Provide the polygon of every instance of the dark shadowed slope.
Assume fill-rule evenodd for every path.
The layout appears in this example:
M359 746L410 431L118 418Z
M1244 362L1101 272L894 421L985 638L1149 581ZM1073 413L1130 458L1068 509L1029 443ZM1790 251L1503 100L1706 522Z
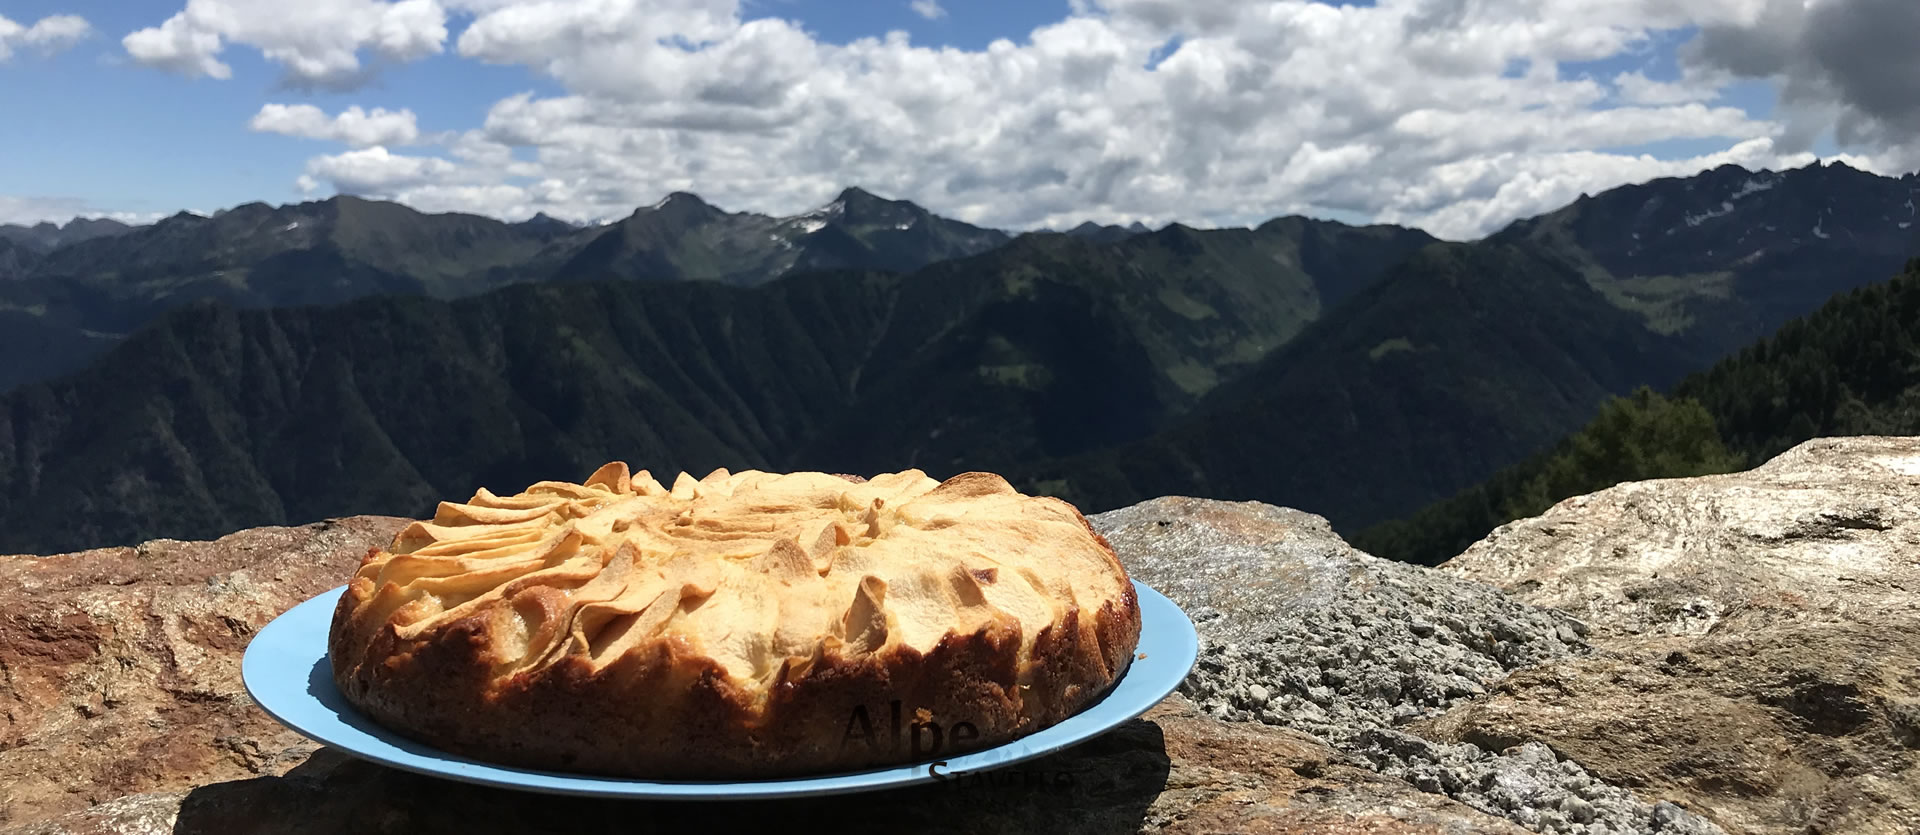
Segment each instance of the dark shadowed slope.
M1776 174L1726 167L1695 177L1623 187L1515 226L1481 243L1432 248L1312 327L1308 335L1219 391L1164 435L1073 461L1046 462L1021 471L1026 483L1101 510L1169 493L1268 501L1322 513L1347 530L1400 516L1474 484L1574 430L1596 413L1605 399L1643 385L1665 387L1806 312L1836 292L1867 284L1895 271L1915 245L1910 214L1920 176L1893 180L1830 164Z
M1564 262L1533 247L1445 244L1430 246L1203 404L1178 425L1149 439L1020 473L1027 482L1097 511L1168 493L1257 500L1308 509L1345 526L1452 491L1451 484L1471 482L1513 454L1548 443L1590 415L1608 395L1653 376L1674 379L1691 359L1669 338L1646 330L1636 316L1611 305Z
M983 255L936 265L916 274L808 273L748 289L709 282L550 283L513 287L457 301L388 295L331 307L247 310L201 305L168 314L79 375L23 387L0 401L0 551L49 551L158 536L203 537L242 527L354 513L424 514L436 499L468 496L477 486L517 490L537 479L575 478L614 458L661 473L749 467L869 472L918 466L941 476L972 468L1004 470L1019 462L1131 439L1187 409L1214 382L1258 361L1258 345L1282 343L1319 312L1319 288L1365 284L1366 276L1301 272L1301 237L1285 231L1182 232L1101 246L1062 236L1037 236ZM1342 228L1316 231L1318 241L1374 251L1431 240L1416 231Z

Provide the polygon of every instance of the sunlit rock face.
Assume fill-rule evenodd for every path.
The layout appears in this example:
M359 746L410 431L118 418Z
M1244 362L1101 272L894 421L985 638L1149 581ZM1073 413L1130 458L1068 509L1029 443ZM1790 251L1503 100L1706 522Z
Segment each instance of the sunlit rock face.
M1746 473L1626 484L1562 502L1541 516L1511 523L1441 567L1441 572L1494 584L1519 600L1569 611L1593 626L1593 655L1546 664L1512 676L1486 700L1462 707L1436 725L1436 735L1496 746L1538 741L1609 779L1682 802L1736 832L1906 832L1920 824L1920 783L1914 770L1920 745L1920 596L1920 438L1853 437L1811 440Z

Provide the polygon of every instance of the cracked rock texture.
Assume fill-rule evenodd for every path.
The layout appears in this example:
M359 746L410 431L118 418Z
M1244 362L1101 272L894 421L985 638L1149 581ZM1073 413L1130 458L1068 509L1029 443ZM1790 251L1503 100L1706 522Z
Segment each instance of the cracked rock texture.
M1507 525L1440 568L1445 574L1497 584L1519 600L1568 610L1590 623L1593 652L1519 671L1481 699L1422 726L1433 737L1495 748L1537 742L1578 761L1600 779L1684 804L1735 832L1920 833L1920 544L1920 438L1861 437L1812 440L1747 473L1633 483L1562 502L1541 516Z
M135 547L106 548L50 557L0 556L0 828L132 794L189 787L200 783L277 773L299 762L314 747L264 714L248 698L240 677L240 657L251 635L285 609L341 583L370 545L388 543L408 519L363 517L296 528L272 527L244 531L207 544L158 539Z
M295 528L261 528L198 544L169 541L50 557L0 558L0 834L163 833L395 833L540 833L760 830L770 822L846 832L1067 833L1156 832L1281 833L1525 833L1507 821L1345 761L1323 743L1298 732L1204 716L1179 695L1097 740L1041 760L925 788L803 800L722 804L677 804L595 801L481 788L394 771L319 747L280 727L249 701L239 677L243 648L252 634L291 605L344 582L368 547L388 542L407 519L353 518Z
M1168 595L1192 616L1203 638L1197 669L1182 688L1207 713L1226 719L1286 726L1308 732L1382 772L1546 833L1717 832L1716 828L1670 803L1662 805L1596 778L1542 746L1482 749L1471 744L1440 745L1397 729L1483 695L1513 670L1587 654L1587 625L1560 612L1515 601L1491 587L1420 567L1382 560L1352 549L1320 517L1271 505L1177 498L1159 498L1091 518L1136 578Z

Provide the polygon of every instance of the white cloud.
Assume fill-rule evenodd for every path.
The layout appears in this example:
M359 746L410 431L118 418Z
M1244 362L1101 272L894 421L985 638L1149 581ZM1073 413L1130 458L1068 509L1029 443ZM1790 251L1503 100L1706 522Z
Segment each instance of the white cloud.
M399 62L418 59L440 52L447 35L445 10L434 0L304 0L295 4L270 0L190 0L186 7L159 25L129 33L122 42L130 57L142 64L192 77L231 78L232 69L218 57L229 41L257 48L269 60L282 65L290 82L313 87L350 88L365 82L371 71L360 61L363 49L383 60Z
M1715 153L1687 159L1660 160L1648 155L1629 156L1578 150L1542 156L1515 173L1511 157L1472 159L1438 166L1427 181L1402 193L1379 217L1382 222L1414 224L1430 229L1494 231L1516 219L1564 206L1583 193L1593 194L1615 186L1669 176L1688 176L1729 163L1753 169L1768 168L1779 170L1806 165L1816 160L1812 153L1778 154L1770 138L1756 138Z
M922 17L929 20L937 20L947 16L947 11L935 0L911 0L909 5L911 9Z
M1746 25L1708 26L1684 53L1690 65L1750 78L1771 78L1780 84L1782 110L1788 126L1782 140L1797 151L1810 147L1829 131L1840 145L1866 148L1897 168L1920 168L1920 66L1920 53L1913 48L1913 37L1920 32L1920 4L1910 0L1752 0L1756 10Z
M1720 92L1732 79L1730 75L1718 72L1690 73L1677 80L1665 81L1648 78L1642 71L1619 73L1613 80L1619 100L1625 104L1654 106L1712 102L1720 96Z
M1368 8L1289 0L1082 0L1067 19L979 50L919 46L899 32L838 45L815 39L799 24L775 18L745 19L734 0L490 0L458 4L474 17L455 42L463 58L531 68L565 88L556 96L522 93L496 101L480 127L448 135L448 158L391 155L388 142L310 162L302 184L389 196L419 205L517 216L537 210L568 218L619 217L673 189L693 190L727 208L789 214L820 203L849 183L917 201L945 214L999 227L1069 226L1084 219L1240 225L1287 213L1355 215L1418 225L1445 237L1469 238L1610 186L1732 162L1773 168L1805 164L1804 148L1781 142L1783 126L1716 103L1735 71L1696 66L1669 82L1632 72L1609 80L1562 76L1561 63L1646 53L1690 27L1742 32L1764 24L1770 0L1383 0ZM1673 162L1616 150L1677 139L1724 143L1718 153ZM1893 158L1870 146L1854 149L1882 164Z
M334 155L317 157L309 161L300 183L303 190L311 190L322 180L329 181L339 192L384 197L396 196L407 190L446 182L459 173L461 168L441 158L393 154L384 147L378 145Z
M0 63L9 60L18 48L31 48L49 54L69 48L92 33L92 27L84 18L76 15L55 15L41 18L29 27L0 15Z
M62 197L0 195L0 224L12 224L31 225L47 221L61 226L75 218L108 218L135 225L154 222L172 213L166 212L109 211L101 209L82 198Z
M358 106L349 107L333 118L312 104L287 105L270 103L265 105L250 121L249 126L254 131L276 133L303 138L333 141L357 147L411 144L419 137L415 114L410 110L389 111L378 107L369 113Z

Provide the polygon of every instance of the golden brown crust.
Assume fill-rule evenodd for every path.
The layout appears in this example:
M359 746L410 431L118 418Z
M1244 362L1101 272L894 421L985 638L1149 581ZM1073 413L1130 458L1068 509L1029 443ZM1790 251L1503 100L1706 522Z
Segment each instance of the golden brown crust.
M543 540L545 567L505 580L461 609L457 594L438 601L405 572L445 569L401 567L390 552L371 554L339 600L328 643L336 683L348 700L387 727L450 752L513 766L656 779L762 778L848 771L959 755L1027 735L1065 719L1104 693L1129 667L1140 631L1138 600L1110 546L1066 502L1020 496L995 475L967 474L933 486L915 471L860 483L909 497L872 529L899 526L898 566L870 559L888 534L833 542L831 525L813 555L794 538L779 538L750 564L770 576L792 571L792 582L771 586L796 596L834 578L851 603L805 654L787 654L765 673L753 675L736 654L719 656L685 614L736 592L726 581L672 574L671 555L609 535L593 543L595 507L557 510L545 525L563 533ZM927 551L928 531L951 530L954 553L993 543L999 516L1020 516L1010 530L1100 568L1046 577L1045 557L988 566L989 554L961 559ZM926 630L892 607L917 605L912 595L934 580L936 596L962 607L954 628L917 647L907 633ZM1003 581L1072 591L1051 601L1051 617L1028 605L1017 615L982 597ZM581 599L607 599L607 578L629 568L637 594L612 621ZM596 472L614 495L647 494L650 477ZM448 537L446 526L401 533L391 551L418 552L424 536ZM778 485L779 477L721 472L709 482ZM842 562L872 572L854 584L831 573ZM944 502L992 512L939 517ZM607 633L654 631L624 647ZM470 557L460 564L476 575L492 568ZM684 522L669 532L693 537L703 529ZM488 510L476 518L506 518L517 511ZM733 530L717 523L713 535L725 540ZM494 504L533 503L522 494ZM584 622L601 632L582 642ZM750 611L735 622L754 624Z

